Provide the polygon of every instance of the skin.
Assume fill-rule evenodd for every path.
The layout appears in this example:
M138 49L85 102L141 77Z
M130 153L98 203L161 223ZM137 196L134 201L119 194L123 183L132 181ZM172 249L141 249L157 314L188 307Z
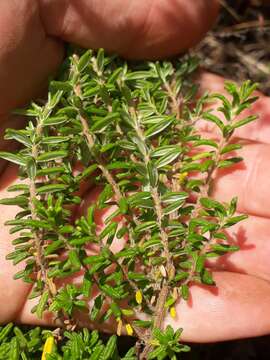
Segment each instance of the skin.
M127 6L125 0L105 1L91 0L12 0L6 1L0 0L0 130L2 134L6 126L22 125L22 120L8 115L13 108L20 106L42 92L46 87L48 76L53 74L63 57L63 45L62 40L73 41L81 45L91 47L104 47L130 58L156 58L173 55L196 43L211 25L217 13L217 2L208 0L198 0L190 2L183 0L166 1L162 0L129 1ZM237 194L239 198L238 212L250 214L248 220L230 230L231 239L241 247L240 251L208 264L213 270L217 287L210 287L194 285L191 288L191 300L187 303L181 301L177 306L177 319L167 319L174 327L184 327L183 340L202 342L216 341L267 334L270 330L270 270L268 265L270 250L269 234L270 222L270 188L268 184L270 173L270 99L260 94L260 99L250 112L260 113L258 121L237 132L236 136L244 140L246 145L240 154L245 158L244 163L229 171L216 174L213 196L220 200L227 201ZM16 268L4 258L12 249L11 241L14 237L8 233L8 228L3 225L5 221L14 217L18 210L13 207L3 207L0 212L1 227L0 232L0 323L11 321L37 325L38 321L30 312L33 303L26 299L31 287L21 282L12 280L12 275L21 268ZM7 197L7 186L17 182L16 175L17 169L9 165L4 167L2 163L2 173L0 179L0 198ZM199 80L203 90L215 91L222 89L223 79L210 74L202 74ZM95 192L91 191L85 194L80 212L84 212L88 202L94 201ZM217 136L211 127L201 122L200 129L208 136ZM47 316L41 323L48 324L52 321ZM1 141L1 148L9 146ZM119 11L125 2L125 11ZM97 220L102 224L102 218Z

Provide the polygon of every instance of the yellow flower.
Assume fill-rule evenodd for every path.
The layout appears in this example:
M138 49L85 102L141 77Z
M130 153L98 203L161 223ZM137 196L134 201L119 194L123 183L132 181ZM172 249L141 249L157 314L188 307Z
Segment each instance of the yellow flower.
M53 350L54 344L54 340L53 336L51 336L47 338L45 343L44 346L41 360L46 360L46 356L47 354L51 354Z
M137 292L136 290L136 296L135 294L136 302L139 304L143 303L142 302L142 293L139 289Z
M126 326L126 330L128 335L131 336L133 335L133 329L130 324L127 324Z
M117 319L118 324L117 325L117 335L120 336L121 336L122 330L122 326L123 324L121 319L119 319L121 318Z
M182 172L184 173L180 173L178 176L179 183L182 184L188 175L188 172Z
M173 319L176 318L176 311L175 307L171 307L170 310L170 314Z

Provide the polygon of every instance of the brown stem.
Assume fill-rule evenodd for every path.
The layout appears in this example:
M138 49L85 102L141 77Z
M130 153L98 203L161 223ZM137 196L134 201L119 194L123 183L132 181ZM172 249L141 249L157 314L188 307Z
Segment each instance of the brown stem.
M166 313L165 305L169 292L169 286L165 284L164 284L161 289L155 309L155 313L154 320L153 329L157 328L163 330L163 326L164 320ZM149 354L153 349L151 342L153 339L151 335L143 351L140 356L139 360L147 360Z

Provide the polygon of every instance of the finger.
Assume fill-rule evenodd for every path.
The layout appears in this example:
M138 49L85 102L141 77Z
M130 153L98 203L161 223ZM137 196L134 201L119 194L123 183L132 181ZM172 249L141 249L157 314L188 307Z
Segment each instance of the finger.
M3 324L15 320L17 316L23 307L32 285L24 283L22 280L13 280L13 276L19 271L23 269L24 263L14 266L11 261L6 261L6 256L14 250L12 242L17 236L9 234L9 227L4 225L7 220L14 219L15 215L20 211L20 208L13 206L9 206L3 207L2 205L0 213L0 258L0 305L1 303L0 312L0 323ZM17 174L17 169L14 167L9 167L1 177L0 199L10 197L13 195L7 192L7 186L13 183L18 183Z
M255 93L260 97L253 105L242 114L240 118L243 118L250 115L258 114L258 119L255 121L246 125L246 126L236 129L234 136L239 138L270 144L270 98L266 96L259 92ZM204 72L199 76L200 92L202 94L206 92L215 93L220 93L229 96L224 89L224 78L207 72ZM212 123L202 120L198 122L199 128L203 131L214 133L219 135L218 128ZM223 119L224 119L223 115L215 109L214 113ZM218 102L215 107L218 108ZM210 106L213 108L213 105Z
M218 258L214 258L207 262L207 266L213 269L248 274L270 281L270 270L269 266L270 248L270 236L269 232L270 226L270 219L261 217L258 217L250 215L248 219L237 224L230 228L226 231L229 240L229 244L239 246L239 251L229 253Z
M222 169L217 172L214 183L212 195L215 199L228 202L232 199L233 196L237 195L238 199L238 211L258 216L266 217L270 217L270 189L268 180L270 176L270 145L264 144L255 144L248 145L234 154L237 156L242 156L245 160L227 169Z
M48 33L84 47L98 48L102 47L107 50L119 53L129 58L155 58L173 55L185 50L199 41L215 20L218 9L218 0L199 0L192 2L181 0L168 1L164 0L127 1L123 0L112 1L86 0L73 1L65 0L40 0L42 18Z
M61 43L57 40L50 38L46 35L40 18L38 5L37 1L29 0L12 0L8 1L0 1L0 95L0 114L6 114L13 108L21 106L32 98L40 94L43 88L47 86L48 76L52 74L57 68L63 56L63 49Z
M182 340L196 342L211 342L265 335L269 333L270 329L270 284L263 280L251 276L227 272L215 272L214 277L217 287L203 286L197 286L195 285L191 287L191 296L188 302L181 301L177 307L177 318L174 320L167 318L167 324L171 324L175 328L184 328L183 333Z

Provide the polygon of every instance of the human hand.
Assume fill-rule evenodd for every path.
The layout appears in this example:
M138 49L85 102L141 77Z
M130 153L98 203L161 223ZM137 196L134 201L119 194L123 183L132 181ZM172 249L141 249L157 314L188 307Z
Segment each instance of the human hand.
M269 331L270 323L267 317L267 313L270 300L270 285L264 279L269 280L269 272L267 268L267 242L269 215L266 202L268 189L263 189L267 173L267 156L269 151L267 143L267 126L265 114L269 111L269 100L263 98L257 106L261 106L261 118L257 125L249 126L249 131L239 134L247 139L260 142L248 146L243 150L245 159L244 168L239 168L223 175L216 183L215 196L225 200L235 194L239 195L239 211L250 212L251 218L241 225L246 230L244 248L237 254L231 255L228 261L224 261L221 272L215 272L217 288L210 289L206 287L193 286L191 290L192 304L181 302L178 306L179 319L173 322L175 326L184 328L184 340L203 341L212 341L238 337L259 335ZM29 323L36 323L37 321L30 312L31 302L25 300L29 290L28 286L18 281L12 281L11 276L15 271L12 265L4 260L5 256L11 249L11 238L6 227L1 227L2 237L0 265L2 270L0 294L0 303L6 305L0 313L2 322L13 320ZM257 177L255 189L259 188L263 195L260 199L258 192L250 191L249 199L245 203L245 192L239 193L239 183L243 183L241 179L249 174L253 174L254 164L263 168L264 172L261 177ZM6 197L6 186L16 180L16 171L9 166L1 178L2 189L0 197ZM1 222L14 217L17 209L11 208L5 208L3 212ZM215 87L220 83L217 78L204 78L203 84L208 83ZM91 201L94 195L92 191L85 197L85 203ZM211 264L216 269L220 269L221 264ZM252 190L252 186L248 181L246 185ZM244 240L240 230L239 240ZM240 273L246 271L245 275ZM253 177L249 177L252 182Z

